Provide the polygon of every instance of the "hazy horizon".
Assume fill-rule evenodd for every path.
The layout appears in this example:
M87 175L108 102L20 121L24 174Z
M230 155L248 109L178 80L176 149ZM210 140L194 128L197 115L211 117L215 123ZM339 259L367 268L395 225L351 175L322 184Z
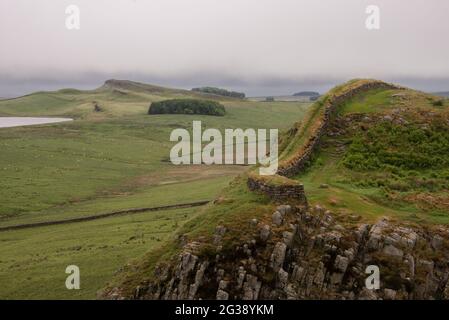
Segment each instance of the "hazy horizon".
M248 96L269 95L285 95L304 90L325 91L336 84L354 78L375 78L396 83L425 91L449 91L449 44L445 39L449 33L449 21L446 16L449 11L449 2L412 0L405 3L398 0L347 0L338 2L330 0L317 1L309 0L160 0L144 1L136 0L98 1L4 0L0 4L0 38L2 42L0 57L0 97L12 97L40 90L53 90L68 87L91 89L97 87L109 78L124 79L187 89L198 86L217 86L245 92ZM68 30L65 25L65 8L73 3L80 8L80 30ZM365 29L366 7L373 4L380 7L380 30Z

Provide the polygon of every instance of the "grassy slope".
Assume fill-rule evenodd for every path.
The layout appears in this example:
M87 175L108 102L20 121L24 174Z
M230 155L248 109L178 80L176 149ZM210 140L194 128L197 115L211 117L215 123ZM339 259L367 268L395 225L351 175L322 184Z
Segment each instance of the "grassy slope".
M175 127L191 128L193 119L202 120L204 127L227 128L286 128L302 116L308 104L294 103L260 103L224 98L221 102L227 107L226 117L170 115L146 116L149 102L175 97L199 97L200 95L181 90L173 90L150 86L138 87L121 84L115 87L106 86L93 91L62 90L58 92L38 93L21 98L0 101L0 115L17 116L70 116L76 118L74 122L59 124L0 129L0 164L1 178L0 226L75 217L135 207L147 207L215 198L218 192L237 174L246 169L238 166L174 166L167 162L169 151L173 143L169 142L169 134ZM161 221L152 219L152 213L135 216L110 218L99 221L1 233L0 274L0 298L71 298L75 297L94 298L94 294L113 273L129 259L157 246L162 245L164 241L135 241L132 245L120 245L120 241L135 236L136 230L129 222L141 218L146 240L158 234ZM75 292L64 290L65 266L70 263L79 264L88 279L82 278L85 290ZM199 212L197 208L170 211L166 214L180 225L192 214ZM176 228L165 228L160 239L167 240ZM103 108L104 112L93 112L93 100ZM109 243L117 243L113 250L102 247ZM82 243L83 250L70 250L66 248L77 248ZM85 249L96 243L93 249ZM166 213L158 212L158 216Z
M246 175L241 175L235 179L222 191L218 201L209 204L191 218L176 232L177 236L166 242L162 246L148 252L142 257L133 261L111 279L107 288L119 287L128 294L132 294L133 290L143 281L153 279L155 265L169 263L176 258L181 249L177 239L181 234L187 242L194 241L200 247L198 254L202 254L215 256L216 252L213 244L213 236L216 226L221 225L225 226L227 231L223 239L223 250L228 250L236 243L243 243L251 240L252 232L248 232L251 220L254 218L271 225L270 218L275 206L268 198L261 194L249 191L246 185Z
M326 94L322 96L315 102L302 120L296 124L297 130L292 136L287 137L281 146L280 162L287 162L293 158L297 152L311 137L314 133L314 130L321 124L321 120L320 120L324 113L326 104L330 96L337 94L343 89L343 86L336 86ZM356 80L352 80L345 84L348 88Z
M449 223L449 206L443 204L438 206L425 206L417 201L402 201L407 195L422 194L423 188L414 188L410 186L407 190L396 190L406 181L418 180L427 181L435 176L441 177L440 181L441 187L436 193L435 189L424 190L424 194L442 197L443 201L449 197L448 185L442 177L447 176L447 169L433 167L425 169L407 170L403 164L395 167L386 166L362 169L352 169L344 165L344 161L350 155L347 148L341 150L341 145L352 146L357 137L365 137L364 143L379 143L386 140L386 144L380 149L402 154L408 159L418 153L423 156L422 165L424 159L430 159L431 155L418 151L418 145L410 141L406 142L405 130L402 135L394 137L392 132L384 133L380 129L383 124L377 124L372 131L364 132L359 127L342 137L327 137L311 168L295 178L304 183L309 199L313 203L320 203L331 207L335 210L360 216L371 221L382 216L389 216L421 223ZM441 107L433 105L439 98L411 90L375 90L362 94L347 102L340 110L340 115L347 115L355 113L371 116L393 113L401 109L402 117L409 122L407 129L415 122L431 123L431 119L418 117L419 112L429 112L442 115L447 117L448 101ZM376 158L377 154L364 154L365 159ZM321 188L321 184L327 184L330 188ZM439 147L439 153L447 151ZM437 135L446 133L440 131Z
M424 212L415 206L403 203L399 206L383 201L379 201L379 189L361 187L355 180L362 178L365 173L354 172L341 165L344 154L334 143L335 138L328 137L324 139L325 144L316 155L312 166L304 173L294 178L304 184L308 198L311 203L324 205L332 210L336 215L346 217L341 220L354 219L373 221L386 215L398 220L403 219L416 222L449 223L449 210L436 212ZM246 186L246 178L244 174L222 192L220 203L211 204L183 226L179 233L187 236L189 240L202 243L200 254L208 254L207 249L213 235L215 226L224 225L229 231L224 240L224 247L237 243L243 243L245 235L249 234L249 221L254 217L269 224L274 204L260 194L249 192ZM444 107L437 107L433 105L437 98L411 90L374 90L356 97L341 107L340 115L355 113L388 113L397 108L407 108L435 112L447 112L445 108L449 104L446 100ZM119 286L125 294L132 294L134 288L144 279L152 279L154 268L158 263L168 263L182 249L176 241L165 243L163 248L151 251L115 277L108 287ZM313 106L295 134L286 137L283 146L282 160L288 160L307 139L322 109L323 99ZM329 94L336 94L345 87L340 86L333 89ZM346 136L341 138L351 140L354 136ZM321 188L321 184L328 184L328 188ZM350 86L357 82L352 81L346 84ZM396 93L404 96L395 98Z

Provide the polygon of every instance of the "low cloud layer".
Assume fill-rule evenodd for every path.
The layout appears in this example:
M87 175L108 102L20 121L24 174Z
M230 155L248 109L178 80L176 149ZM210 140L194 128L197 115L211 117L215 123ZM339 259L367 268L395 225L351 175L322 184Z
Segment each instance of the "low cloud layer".
M376 0L372 1L358 0L225 0L159 0L145 1L119 0L115 1L99 0L58 1L46 0L1 0L0 5L0 36L2 47L0 54L0 97L22 94L30 91L73 86L81 88L94 88L109 78L123 78L186 88L201 85L218 85L247 92L251 95L276 94L288 94L302 89L326 90L335 83L356 77L370 77L394 81L428 91L449 90L449 43L446 39L449 32L449 2L437 0ZM65 9L70 3L80 7L81 30L67 30L65 24ZM380 30L370 31L365 28L366 8L370 3L380 7Z

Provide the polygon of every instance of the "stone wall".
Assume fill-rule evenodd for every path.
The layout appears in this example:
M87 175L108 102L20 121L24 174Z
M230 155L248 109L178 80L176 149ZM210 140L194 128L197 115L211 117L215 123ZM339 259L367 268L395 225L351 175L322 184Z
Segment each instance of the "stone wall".
M316 120L321 121L321 125L316 130L305 144L292 160L281 162L277 174L286 177L290 177L302 171L310 160L313 154L318 148L320 144L322 136L325 135L332 119L332 115L336 113L338 107L348 100L361 93L371 90L383 88L386 89L402 89L400 87L380 81L374 81L364 82L355 87L349 89L338 95L330 96L324 107L324 112L321 119ZM307 205L306 195L302 184L294 185L292 180L292 185L286 185L270 184L265 180L250 176L247 183L251 191L260 191L276 200L291 199L295 199Z
M364 92L381 88L386 89L401 89L401 87L380 81L373 81L375 80L361 84L354 88L352 88L341 94L331 97L326 103L321 125L307 142L301 152L291 161L284 163L280 163L278 174L286 177L290 177L302 171L312 156L319 146L322 137L326 132L327 128L328 128L333 114L335 114L339 107L345 102L357 95Z
M271 198L276 201L280 201L288 199L295 200L303 205L307 205L307 200L305 195L304 186L301 184L287 184L279 185L271 184L267 183L261 179L249 177L247 181L248 188L252 191L260 191L267 195Z

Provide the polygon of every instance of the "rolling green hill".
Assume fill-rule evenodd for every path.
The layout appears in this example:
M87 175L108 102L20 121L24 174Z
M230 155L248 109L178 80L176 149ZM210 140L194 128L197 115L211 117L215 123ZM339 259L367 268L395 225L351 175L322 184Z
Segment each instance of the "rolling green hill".
M224 97L214 98L199 93L120 80L108 80L101 88L89 91L66 89L53 92L38 92L19 98L0 101L0 116L56 116L73 117L75 121L64 123L0 129L0 169L2 178L0 182L0 227L79 218L133 208L144 208L215 199L217 195L234 177L248 168L243 166L174 166L168 160L170 149L174 144L169 139L171 131L176 128L192 129L192 117L188 115L147 115L150 102L177 98L200 99L214 99L224 105L227 111L224 117L195 116L195 120L201 120L204 128L277 128L284 130L304 114L309 105L305 103L260 103ZM0 298L53 298L58 299L95 298L95 294L127 261L161 245L191 217L200 212L198 208L141 213L107 218L102 220L0 232ZM69 291L64 288L65 269L68 264L79 264L86 277L80 291ZM95 111L95 103L101 107L101 111Z
M273 298L270 291L285 297L290 293L301 296L323 297L311 289L320 270L328 267L331 274L334 267L326 261L335 258L335 250L350 256L345 250L353 239L354 230L362 228L396 228L385 221L394 221L398 230L414 233L410 226L430 228L430 235L449 223L449 167L447 161L449 154L449 101L424 93L374 80L353 80L335 88L318 100L310 109L307 115L282 136L279 175L264 177L257 176L256 170L241 175L222 191L220 197L182 227L178 232L178 240L165 243L161 248L149 252L115 277L103 293L108 298L184 298L192 294L186 288L194 286L193 297L207 299L253 296L252 290L259 290L261 284L267 290L256 295ZM297 292L292 278L292 287L284 288L287 278L281 281L279 277L299 277L291 264L284 275L272 273L273 261L284 255L279 252L282 242L298 251L287 251L290 260L295 258L294 252L300 253L298 263L316 263L308 282L297 282L313 293ZM282 193L283 187L303 184L308 202L307 206L292 199L267 196L268 185ZM391 258L392 251L387 250L378 256L366 258L388 266L388 275L403 282L403 277L396 274L400 269ZM275 223L276 214L281 218L279 203L296 208L296 216L292 216L289 224ZM410 253L425 259L442 259L442 253L434 252L423 242L419 250ZM319 246L313 251L314 259L307 257L318 239L325 242L330 238L327 251ZM264 184L260 191L250 191L247 184L252 179ZM344 232L345 237L337 248L333 249L331 240ZM188 266L181 262L192 258L192 274L180 275ZM240 273L252 276L246 279L246 287L237 285ZM393 232L387 240L394 244L398 235ZM331 225L330 221L336 221L335 229L326 229ZM229 285L218 283L224 278ZM391 283L397 291L402 287ZM358 247L351 244L352 253ZM269 240L261 240L263 233ZM195 282L202 277L209 280ZM342 280L330 278L329 282Z
M374 219L385 215L422 223L449 223L448 167L445 159L449 156L448 108L449 101L444 101L443 106L435 106L436 97L411 90L374 90L353 98L343 104L319 151L315 154L312 166L294 177L305 184L309 199L345 212L359 214L369 219Z
M112 79L106 81L103 85L94 90L61 89L61 90L49 92L38 92L16 98L4 100L0 101L0 116L34 116L38 115L55 116L62 116L73 117L79 119L102 119L108 117L139 114L148 110L149 103L168 99L181 98L197 98L218 99L207 94L179 89L174 89L125 80L116 80ZM95 103L102 108L103 112L93 113ZM220 99L226 101L235 101L236 99L221 97Z
M151 207L216 199L204 207L167 210L112 217L100 220L0 232L0 274L2 298L95 298L95 293L109 282L103 297L135 297L136 288L159 279L157 266L165 266L167 271L174 270L178 257L187 247L203 261L220 254L214 244L218 230L227 229L219 244L223 255L240 250L242 243L253 244L255 227L253 223L271 225L272 215L280 202L296 206L295 201L272 199L262 192L248 190L247 181L255 173L241 166L173 166L166 160L172 144L167 137L174 128L191 128L191 117L187 115L146 115L150 102L178 98L204 98L198 93L114 80L93 91L66 89L55 92L43 92L0 102L0 115L71 116L76 120L69 123L0 129L1 155L0 159L2 199L0 206L0 227L82 217L133 208ZM216 99L227 108L225 117L195 116L207 128L281 128L279 175L264 178L263 182L276 187L304 185L309 207L330 209L340 228L356 228L359 223L373 224L384 216L400 224L430 227L449 224L449 170L448 166L449 124L448 100L374 80L353 80L332 90L312 105L295 102L260 102L226 98ZM85 276L81 291L69 291L64 288L65 268L69 264L79 264ZM273 227L270 243L257 250L269 249L290 229ZM247 262L245 256L231 256L223 267L236 268L235 261ZM272 283L277 275L267 272L259 275L264 283ZM215 292L209 288L201 293L205 299ZM264 262L271 259L260 251ZM103 111L95 111L96 103ZM319 250L317 258L323 258Z

